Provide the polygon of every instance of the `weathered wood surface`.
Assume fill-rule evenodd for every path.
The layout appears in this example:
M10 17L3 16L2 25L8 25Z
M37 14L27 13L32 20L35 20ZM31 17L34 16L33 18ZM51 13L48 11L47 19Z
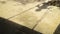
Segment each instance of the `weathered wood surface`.
M34 27L34 30L38 31L38 32L42 32L43 34L53 34L55 31L58 25L60 24L59 22L60 22L60 9L58 7L55 6L49 6L48 9L42 9L41 11L36 11L37 7L35 7L38 4L42 3L42 2L33 2L33 3L29 3L25 5L25 4L22 4L13 0L13 1L12 0L5 0L1 2L0 0L0 17L3 17L12 21L16 22L17 24L20 24L27 27L33 29L33 27ZM38 23L38 24L37 23ZM36 24L37 24L37 25ZM35 26L35 27L34 26Z

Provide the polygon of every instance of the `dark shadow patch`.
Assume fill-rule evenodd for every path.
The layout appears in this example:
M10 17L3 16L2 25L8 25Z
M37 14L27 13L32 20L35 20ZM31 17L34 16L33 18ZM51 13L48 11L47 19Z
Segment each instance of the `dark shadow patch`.
M55 34L60 34L60 23L54 33Z
M43 34L32 29L30 29L24 26L18 24L7 19L5 19L1 17L0 18L0 34Z
M0 1L0 3L5 4L7 2L5 1Z
M60 1L58 0L57 1L56 0L52 1L49 1L45 3L44 2L42 6L37 5L36 7L39 8L35 10L37 11L41 11L43 9L47 9L49 5L50 6L55 6L60 8Z

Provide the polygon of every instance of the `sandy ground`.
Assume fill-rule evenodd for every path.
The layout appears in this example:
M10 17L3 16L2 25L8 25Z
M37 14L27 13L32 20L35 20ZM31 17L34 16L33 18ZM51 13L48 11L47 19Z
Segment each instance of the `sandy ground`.
M43 9L44 10L38 11L39 12L35 11L37 9L37 7L35 7L37 4L39 4L39 2L30 3L26 5L23 5L22 4L14 1L8 1L6 0L6 2L5 3L0 3L0 17L4 17L5 18L15 22L21 25L28 27L29 28L33 29L33 28L37 24L37 26L34 28L34 30L38 31L38 32L42 32L43 34L53 34L58 25L59 25L59 22L60 22L60 10L58 9L58 7L52 6L50 7L50 9ZM37 23L38 23L38 24Z

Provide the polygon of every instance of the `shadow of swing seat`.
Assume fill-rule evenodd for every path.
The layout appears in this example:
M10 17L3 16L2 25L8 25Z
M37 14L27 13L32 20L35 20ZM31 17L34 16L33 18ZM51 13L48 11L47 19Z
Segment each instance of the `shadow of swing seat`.
M0 17L0 34L43 34L39 32L38 32L34 30L21 25L9 20L4 18Z

